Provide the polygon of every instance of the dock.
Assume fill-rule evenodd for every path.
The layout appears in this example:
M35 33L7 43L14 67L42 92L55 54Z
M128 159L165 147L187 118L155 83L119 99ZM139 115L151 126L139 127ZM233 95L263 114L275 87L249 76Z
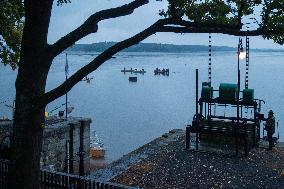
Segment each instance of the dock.
M129 73L133 74L131 73L138 74L144 74L147 72L142 68L143 69L132 68L128 69L124 68L124 69L120 71L124 73L124 74Z

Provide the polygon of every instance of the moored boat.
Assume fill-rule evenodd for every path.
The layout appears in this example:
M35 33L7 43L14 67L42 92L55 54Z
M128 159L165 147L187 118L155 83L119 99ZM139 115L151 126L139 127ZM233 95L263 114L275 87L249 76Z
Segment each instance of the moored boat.
M129 77L129 81L132 82L137 82L137 77Z

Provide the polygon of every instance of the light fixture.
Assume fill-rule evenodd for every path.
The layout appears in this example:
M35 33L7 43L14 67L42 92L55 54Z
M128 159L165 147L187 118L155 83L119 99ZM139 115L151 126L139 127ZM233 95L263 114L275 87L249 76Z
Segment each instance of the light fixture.
M239 57L240 59L244 59L246 56L246 52L243 47L241 42L239 50Z

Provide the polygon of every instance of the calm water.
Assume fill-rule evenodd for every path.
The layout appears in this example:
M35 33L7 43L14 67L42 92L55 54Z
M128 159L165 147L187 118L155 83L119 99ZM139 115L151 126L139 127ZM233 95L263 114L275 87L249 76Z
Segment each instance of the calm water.
M76 107L71 116L80 116L92 118L92 127L105 145L108 161L114 160L174 128L183 128L190 122L195 111L195 69L199 67L200 75L200 83L207 80L207 53L121 53L106 63L88 77L94 77L91 83L81 82L73 88L69 95L70 106ZM282 106L284 102L284 84L283 80L284 66L284 53L251 52L249 86L255 89L255 97L263 99L267 102L262 108L262 112L267 113L269 109L273 109L276 117L279 122L281 141L284 141L284 129L283 122L284 110ZM220 82L237 82L237 61L235 52L219 52L214 54L213 61L213 86L217 89ZM11 117L11 111L2 102L7 100L10 104L15 93L14 84L16 73L1 65L0 70L0 115ZM65 55L60 55L55 60L48 79L48 90L60 84L65 78L64 71ZM93 58L95 55L69 55L70 74L74 72ZM125 75L119 71L124 68L143 68L148 72L144 75L138 75L138 83L132 83L128 81L129 74ZM170 69L170 77L154 76L153 71L157 67ZM65 98L63 97L48 105L48 112L65 102ZM245 62L241 61L241 69L242 89L244 81ZM222 115L225 109L220 107L216 111Z

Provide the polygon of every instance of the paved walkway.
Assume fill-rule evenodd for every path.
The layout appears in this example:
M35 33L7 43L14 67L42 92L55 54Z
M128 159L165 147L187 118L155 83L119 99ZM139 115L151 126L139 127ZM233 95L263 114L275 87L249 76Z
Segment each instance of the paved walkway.
M162 138L155 142L149 143L133 154L140 154L142 152L152 151L143 157L137 159L129 164L114 175L112 177L110 181L132 186L136 186L147 189L164 188L284 188L284 178L280 176L282 171L284 171L284 148L278 147L272 151L262 148L255 149L250 152L248 158L240 158L229 156L219 155L206 152L184 151L184 132L178 130L176 134L171 134L163 140ZM159 146L155 144L165 144ZM123 158L129 157L128 155Z

